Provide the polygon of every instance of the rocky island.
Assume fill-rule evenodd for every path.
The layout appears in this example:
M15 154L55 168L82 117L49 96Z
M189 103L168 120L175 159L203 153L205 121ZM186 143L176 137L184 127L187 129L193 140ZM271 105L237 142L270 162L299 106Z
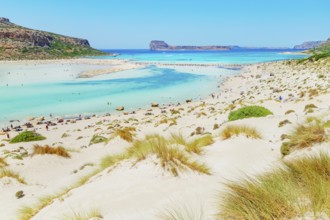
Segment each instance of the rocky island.
M105 53L90 47L88 40L84 39L69 37L52 33L26 28L13 23L7 18L0 18L0 60L35 59L48 59L69 58L87 56L104 55Z
M165 41L161 41L155 40L150 42L150 50L156 51L173 50L231 50L231 47L227 46L176 46L168 45Z

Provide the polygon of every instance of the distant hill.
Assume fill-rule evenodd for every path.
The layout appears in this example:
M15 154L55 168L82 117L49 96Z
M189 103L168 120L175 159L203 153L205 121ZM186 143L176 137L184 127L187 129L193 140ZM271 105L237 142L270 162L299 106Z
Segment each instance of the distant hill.
M8 18L0 18L0 60L23 59L48 59L69 58L85 56L104 55L105 53L90 47L88 40L84 39L69 37L47 32L25 28L10 22Z
M176 50L229 50L232 49L228 46L175 46L169 45L164 41L158 41L154 40L156 41L151 41L150 46L150 50L157 51Z
M325 43L327 41L307 41L309 42L305 42L301 44L294 46L294 49L299 49L308 50L316 48Z

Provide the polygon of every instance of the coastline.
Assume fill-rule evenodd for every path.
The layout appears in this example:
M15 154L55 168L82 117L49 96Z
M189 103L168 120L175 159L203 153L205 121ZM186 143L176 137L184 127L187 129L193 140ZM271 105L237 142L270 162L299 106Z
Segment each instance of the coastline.
M179 177L175 177L164 171L156 158L150 157L134 165L128 160L96 174L90 180L65 194L39 211L33 219L55 219L74 211L88 210L94 207L99 208L105 218L140 219L142 210L146 210L143 219L152 220L163 207L175 204L182 200L192 207L197 208L201 205L208 207L205 211L207 216L214 216L218 212L214 204L214 196L220 191L225 191L224 180L236 180L244 175L261 173L277 166L282 157L280 153L281 135L288 132L308 117L324 115L329 118L330 88L326 81L329 77L330 67L311 64L304 66L296 66L285 61L240 66L240 75L224 77L218 92L200 101L196 98L184 103L137 109L133 111L89 117L83 120L69 119L59 122L55 119L51 120L57 125L50 125L47 131L45 123L37 125L38 121L46 122L49 118L38 118L31 122L34 127L27 130L34 130L48 139L37 142L10 144L4 141L1 149L10 152L6 160L11 168L25 177L27 184L21 184L14 180L1 179L0 183L3 187L0 191L4 196L0 200L0 216L5 219L15 218L18 209L23 206L37 203L39 197L57 192L64 187L75 184L80 179L96 170L102 158L106 155L114 155L124 152L132 144L115 135L117 129L134 128L133 136L134 140L140 140L151 134L159 134L169 137L174 133L181 134L189 141L204 135L211 134L216 142L203 148L203 155L193 154L193 158L206 164L212 169L212 175L204 175L193 172L180 173ZM228 112L247 105L261 105L271 110L275 114L264 118L252 118L228 123ZM242 136L223 141L218 134L228 125L252 125L262 133L262 139L252 139ZM72 158L66 159L50 155L30 156L22 156L22 160L15 159L15 154L22 155L26 152L31 155L35 144L55 146L60 145L67 149ZM110 138L106 143L89 144L94 135ZM312 113L306 113L304 107L312 103L317 106ZM13 195L21 189L25 194L24 199L17 200ZM293 123L279 129L278 124L285 119ZM328 145L320 145L312 152L322 149L328 149ZM19 133L12 130L9 134L11 138ZM192 66L180 66L193 72ZM80 203L81 199L89 197L88 201ZM327 78L318 78L322 73ZM7 139L3 133L0 139ZM203 132L192 135L197 130ZM286 114L291 109L294 113ZM319 93L312 92L316 88ZM284 100L279 100L280 95Z

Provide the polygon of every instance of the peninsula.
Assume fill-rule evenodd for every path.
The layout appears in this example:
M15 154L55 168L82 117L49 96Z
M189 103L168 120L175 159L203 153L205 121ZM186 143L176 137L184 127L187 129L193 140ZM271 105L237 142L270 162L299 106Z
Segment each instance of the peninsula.
M42 59L50 59L69 58L87 56L105 55L105 53L90 47L88 40L84 39L69 37L43 31L35 30L23 27L10 22L10 20L6 18L0 18L0 60L16 60L25 59L29 60Z

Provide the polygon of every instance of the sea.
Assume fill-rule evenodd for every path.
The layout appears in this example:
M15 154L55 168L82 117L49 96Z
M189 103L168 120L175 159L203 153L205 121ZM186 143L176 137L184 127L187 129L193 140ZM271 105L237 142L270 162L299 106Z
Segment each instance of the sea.
M300 50L242 50L220 51L161 51L139 50L109 50L103 51L116 54L116 56L91 57L88 59L125 59L136 62L188 64L219 64L211 70L207 68L181 67L170 68L166 66L157 67L152 65L139 69L125 71L84 79L76 77L83 70L94 69L94 65L42 64L35 65L27 64L12 64L4 63L0 64L0 125L4 126L8 125L10 120L18 120L23 121L30 116L47 116L51 114L55 117L71 117L79 115L84 115L114 113L117 106L124 106L126 111L132 111L141 108L149 108L152 101L161 104L174 104L182 102L187 99L199 100L208 96L212 93L219 91L218 87L226 77L239 74L240 68L227 68L225 64L247 64L304 58L306 55L294 54Z

